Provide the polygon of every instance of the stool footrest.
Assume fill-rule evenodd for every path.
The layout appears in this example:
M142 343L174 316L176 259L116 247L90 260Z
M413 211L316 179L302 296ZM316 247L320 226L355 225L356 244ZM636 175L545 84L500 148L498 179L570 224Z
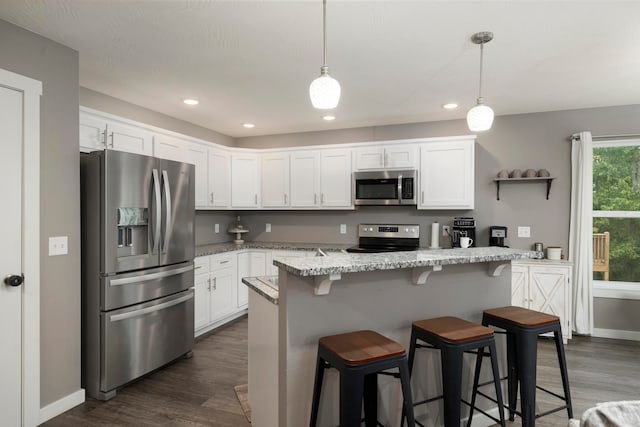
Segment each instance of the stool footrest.
M474 409L499 424L501 423L501 419L497 418L483 410L475 406ZM463 399L461 399L461 402L466 404L467 406L471 407L471 403L466 401Z

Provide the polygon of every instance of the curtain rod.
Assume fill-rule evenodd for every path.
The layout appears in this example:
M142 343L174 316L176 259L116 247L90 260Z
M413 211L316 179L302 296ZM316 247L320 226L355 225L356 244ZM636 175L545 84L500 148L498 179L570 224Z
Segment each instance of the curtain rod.
M616 135L592 135L592 140L601 139L625 139L640 138L640 134L618 134ZM570 140L575 140L580 138L579 133L576 133L571 136Z

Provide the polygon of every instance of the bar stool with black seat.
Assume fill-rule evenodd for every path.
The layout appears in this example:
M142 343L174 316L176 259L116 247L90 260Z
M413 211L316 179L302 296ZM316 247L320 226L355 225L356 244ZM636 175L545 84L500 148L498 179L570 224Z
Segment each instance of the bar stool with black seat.
M537 418L565 409L570 420L573 414L564 348L562 338L560 319L556 316L516 306L504 307L484 310L482 324L502 329L507 333L507 359L508 401L509 419L513 421L516 414L522 417L522 427L533 427ZM536 384L537 342L539 334L553 333L564 392L564 397ZM564 401L564 405L539 414L535 414L536 402L536 388L544 391ZM518 384L520 388L521 410L518 414L516 409ZM478 383L475 379L472 401L475 397Z
M492 329L455 317L448 316L416 321L412 325L409 358L409 369L412 374L416 348L431 348L440 350L442 371L443 395L416 402L414 406L431 402L443 398L444 402L444 421L445 427L459 427L461 419L461 403L471 406L472 404L462 399L462 378L463 354L475 350L477 354L477 359L481 360L485 354L485 348L489 349L486 355L491 358L493 379L498 404L499 418L494 417L483 410L476 409L504 427L505 422L494 334ZM471 425L471 413L467 424ZM426 343L421 345L419 341ZM417 421L416 424L423 425Z
M365 427L380 425L377 420L377 374L384 374L386 370L397 368L399 372L388 374L400 378L404 404L403 411L409 422L409 426L414 426L408 365L405 349L398 343L370 330L363 330L319 338L317 362L310 423L310 427L316 426L324 374L325 369L332 367L340 371L340 427L355 427L361 424L362 405L364 399Z

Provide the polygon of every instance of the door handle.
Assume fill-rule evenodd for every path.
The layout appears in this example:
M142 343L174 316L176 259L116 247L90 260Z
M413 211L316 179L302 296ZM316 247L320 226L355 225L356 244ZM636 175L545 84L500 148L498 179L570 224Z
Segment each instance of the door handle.
M25 275L22 274L18 275L7 275L4 280L4 283L9 286L16 287L17 287L23 284L24 280L24 276Z
M163 243L162 253L166 253L169 243L168 241L172 223L172 207L171 192L169 180L167 171L163 169L162 173L165 196L166 215L165 222L165 229Z

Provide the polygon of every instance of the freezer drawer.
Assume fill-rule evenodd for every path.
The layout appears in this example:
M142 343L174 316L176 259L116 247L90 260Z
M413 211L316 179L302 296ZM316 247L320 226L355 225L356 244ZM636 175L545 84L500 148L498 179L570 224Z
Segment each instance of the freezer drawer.
M100 311L107 311L156 299L183 291L194 286L194 265L192 260L184 263L134 272L103 277L101 281L101 291Z
M124 309L101 313L102 340L101 345L101 369L100 392L106 395L121 386L179 357L192 349L194 341L194 290L190 289L181 293Z

